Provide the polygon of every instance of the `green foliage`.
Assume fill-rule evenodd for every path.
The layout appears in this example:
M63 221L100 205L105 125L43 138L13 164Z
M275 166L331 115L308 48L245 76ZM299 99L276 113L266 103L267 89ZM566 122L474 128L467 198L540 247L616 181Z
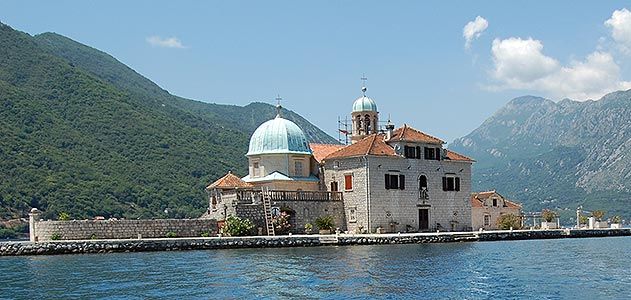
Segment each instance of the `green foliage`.
M310 233L313 229L313 225L310 223L306 223L304 227L305 228L305 232L308 233Z
M592 218L593 216L596 220L597 221L602 221L606 213L605 211L601 210L596 210L592 212Z
M251 220L247 219L243 219L235 216L229 216L226 220L224 225L222 228L222 232L230 236L244 236L251 235L255 226L254 225Z
M170 231L171 232L167 232L165 236L167 238L176 238L177 236L178 235L174 232Z
M64 212L60 212L58 218L58 220L62 221L66 221L70 220L70 215L68 213Z
M332 216L322 216L324 217L320 217L316 218L315 223L319 230L330 230L334 228L335 227L335 223Z
M542 218L545 222L552 222L556 219L558 215L557 213L553 211L548 209L544 209L541 214Z
M617 215L615 217L614 215L611 219L611 222L617 224L621 223L622 220L621 216Z
M62 236L61 234L57 233L53 233L50 238L52 240L61 240Z
M90 239L93 240L97 239L98 238L96 234L97 233L93 233L92 235L91 233Z
M499 217L497 221L497 224L500 229L505 230L511 229L511 228L516 230L521 229L521 219L520 217L513 214L504 214Z
M579 219L579 223L582 224L587 224L588 222L588 217L583 215L580 215Z
M201 233L201 237L210 237L210 231L205 231Z
M12 229L6 228L0 228L0 239L13 239L17 237L18 233Z
M168 206L170 218L198 217L207 207L204 187L230 170L242 174L247 173L247 160L243 154L247 152L249 137L258 125L274 116L274 108L269 104L255 103L244 107L205 103L181 98L172 95L107 54L56 34L44 34L33 37L0 24L0 160L0 219L25 217L32 206L42 210L42 219L55 219L62 211L80 220L97 216L134 219L167 217L164 211ZM298 122L313 141L332 139L300 116L287 111L283 115Z

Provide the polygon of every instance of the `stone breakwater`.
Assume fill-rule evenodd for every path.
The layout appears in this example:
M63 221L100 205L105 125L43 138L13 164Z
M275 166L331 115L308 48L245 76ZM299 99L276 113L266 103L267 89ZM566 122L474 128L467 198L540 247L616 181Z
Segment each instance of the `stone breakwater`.
M93 240L30 242L8 242L0 243L0 256L39 255L127 252L163 251L251 248L294 247L301 247L335 245L341 246L352 245L436 243L514 240L543 239L576 238L622 236L631 236L631 229L566 230L530 230L508 231L467 232L380 234L360 235L312 235L236 237L186 238L160 239Z

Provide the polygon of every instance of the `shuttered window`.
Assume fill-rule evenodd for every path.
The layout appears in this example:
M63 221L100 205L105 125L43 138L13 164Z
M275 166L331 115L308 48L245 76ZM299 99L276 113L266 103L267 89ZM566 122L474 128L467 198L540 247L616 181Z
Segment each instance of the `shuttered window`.
M352 174L348 174L346 175L345 176L345 190L352 190L353 188L353 178Z
M385 189L401 189L401 190L405 189L405 175L387 174L386 173L384 177L385 183Z
M460 177L446 176L442 178L443 186L443 191L460 191Z

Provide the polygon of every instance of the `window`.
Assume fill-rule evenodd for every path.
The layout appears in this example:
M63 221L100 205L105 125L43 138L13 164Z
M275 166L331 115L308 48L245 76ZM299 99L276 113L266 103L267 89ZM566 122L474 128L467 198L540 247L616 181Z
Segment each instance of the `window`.
M348 213L349 218L349 222L354 222L352 223L356 222L356 209L354 208L350 208L349 211L349 215Z
M442 178L443 184L443 191L460 191L460 178L452 175L448 175Z
M439 147L434 148L430 147L424 147L424 156L426 160L440 160L441 158L441 148Z
M348 174L344 176L345 180L345 190L349 191L353 189L353 178L352 174Z
M407 158L411 158L420 159L421 157L421 153L420 151L421 147L417 146L418 147L408 146L404 146L404 156Z
M365 129L364 129L366 134L370 134L371 132L371 123L369 115L367 115L365 116L364 125Z
M253 177L258 177L259 175L259 162L254 162L253 165Z
M331 187L330 188L332 192L334 192L338 191L338 182L334 181L333 180L330 184Z
M303 162L298 160L296 160L295 163L295 175L298 176L303 176Z
M486 214L484 216L484 226L490 226L491 222L490 221L490 215Z
M403 175L391 174L385 174L385 188L388 189L401 189L401 190L405 189L405 176Z
M495 208L497 205L497 198L493 198L492 200L492 204Z
M419 195L420 199L429 199L429 196L427 192L427 178L425 175L421 175L420 177L419 175Z

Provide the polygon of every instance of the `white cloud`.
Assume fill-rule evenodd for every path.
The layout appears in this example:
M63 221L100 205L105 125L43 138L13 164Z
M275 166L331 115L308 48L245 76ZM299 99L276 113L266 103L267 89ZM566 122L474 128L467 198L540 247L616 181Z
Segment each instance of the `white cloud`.
M159 36L150 36L152 37L147 37L146 40L149 44L155 47L175 48L179 48L181 49L188 48L183 45L179 39L175 37L163 38Z
M464 26L463 31L463 36L465 39L465 47L466 49L470 48L472 41L478 38L488 27L488 21L481 16L477 16L474 20L469 22Z
M631 88L631 82L620 80L620 69L609 52L596 51L590 54L582 61L573 61L564 67L555 59L542 53L543 45L541 41L530 38L524 39L512 37L504 40L495 39L491 48L494 68L491 74L497 83L492 89L528 89L546 93L546 96L557 98L569 98L577 100L597 99L609 92L617 90Z
M620 10L615 10L610 18L604 22L605 26L610 27L612 31L611 34L615 42L617 42L620 48L623 52L627 54L631 54L631 11L624 8Z

